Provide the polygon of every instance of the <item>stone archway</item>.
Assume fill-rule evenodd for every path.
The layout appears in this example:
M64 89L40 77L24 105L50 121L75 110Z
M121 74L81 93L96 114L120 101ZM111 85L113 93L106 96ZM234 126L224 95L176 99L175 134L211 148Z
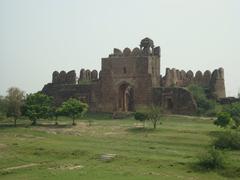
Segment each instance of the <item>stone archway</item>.
M118 89L118 111L128 112L129 111L134 111L134 92L132 87L127 83L124 83L120 85Z

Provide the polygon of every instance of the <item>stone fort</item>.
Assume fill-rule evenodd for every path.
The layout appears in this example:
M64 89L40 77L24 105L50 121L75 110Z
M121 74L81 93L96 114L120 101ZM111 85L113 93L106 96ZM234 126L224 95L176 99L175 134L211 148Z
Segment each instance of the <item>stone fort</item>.
M172 113L185 114L191 114L196 111L197 106L192 94L185 88L191 84L196 84L203 87L206 91L209 98L220 99L225 97L224 68L215 69L212 73L208 70L203 73L199 70L194 74L191 70L187 71L167 68L164 76L160 76L161 54L161 50L159 46L155 47L153 40L146 38L141 41L140 46L133 49L126 48L122 51L119 49L114 48L113 53L101 60L101 71L81 69L78 77L74 70L68 72L62 71L54 71L52 75L52 82L45 85L42 90L43 93L53 97L56 105L60 105L64 101L71 97L76 98L84 102L88 103L91 112L131 112L143 106L156 105L160 106Z

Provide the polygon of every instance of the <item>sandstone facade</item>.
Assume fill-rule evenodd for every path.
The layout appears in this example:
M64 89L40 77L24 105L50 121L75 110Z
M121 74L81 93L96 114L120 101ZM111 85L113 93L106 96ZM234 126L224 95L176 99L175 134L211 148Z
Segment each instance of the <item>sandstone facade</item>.
M212 95L216 98L220 98L225 97L224 72L222 68L215 70L212 74L209 70L203 73L199 71L195 74L191 71L186 72L182 70L172 69L166 69L166 73L164 77L160 77L160 59L161 51L160 47L155 47L153 40L146 38L141 41L140 46L132 49L126 48L122 50L114 48L113 53L106 58L102 58L102 65L100 73L95 70L81 69L78 78L74 70L66 73L65 71L58 72L58 71L53 72L52 77L52 82L44 86L42 92L53 97L57 106L68 98L73 97L88 103L91 111L110 112L120 112L135 111L138 107L151 105L152 104L159 105L170 111L170 112L182 114L190 114L195 112L197 107L194 99L189 91L185 87L193 83L195 83L209 89Z

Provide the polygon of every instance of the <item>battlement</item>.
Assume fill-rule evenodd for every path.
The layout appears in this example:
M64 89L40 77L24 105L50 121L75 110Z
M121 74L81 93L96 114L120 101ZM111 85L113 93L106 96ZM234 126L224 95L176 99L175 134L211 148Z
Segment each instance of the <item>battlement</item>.
M142 40L140 44L140 48L136 47L132 50L129 48L128 47L126 48L122 51L119 49L115 48L113 49L113 53L109 55L109 58L116 57L131 57L148 56L158 56L160 57L160 46L154 47L154 43L150 38L146 38Z
M195 74L190 70L186 72L183 70L179 70L174 68L172 69L167 68L165 76L161 79L161 86L166 87L170 87L174 86L181 87L186 87L190 85L191 84L196 84L205 88L208 88L211 92L212 90L212 95L216 97L217 98L223 98L226 96L225 93L224 72L224 69L222 68L217 69L212 72L208 70L207 69L204 73L198 70Z
M72 70L68 72L62 71L60 71L60 74L58 71L54 71L52 75L52 83L55 84L79 84L83 81L93 81L98 80L98 74L97 70L94 70L90 71L89 69L85 70L86 69L81 69L79 75L79 79L77 76L75 70Z

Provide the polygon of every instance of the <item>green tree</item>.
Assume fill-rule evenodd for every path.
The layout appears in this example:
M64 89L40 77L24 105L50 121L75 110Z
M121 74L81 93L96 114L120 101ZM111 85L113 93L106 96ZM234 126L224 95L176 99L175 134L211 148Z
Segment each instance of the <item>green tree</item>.
M6 103L7 101L7 116L9 117L13 117L14 119L14 124L16 127L16 122L19 118L21 115L21 108L23 104L24 100L24 92L20 90L21 89L14 87L12 87L7 90Z
M55 121L55 125L58 125L58 117L62 115L61 108L54 106L50 109L49 116L50 119Z
M221 151L217 150L213 147L212 148L205 152L200 155L199 155L197 164L202 168L208 170L221 169L225 168L226 162L226 157Z
M235 127L238 128L240 125L240 103L236 102L238 103L228 104L230 105L225 105L223 108L223 112L229 113L232 118L234 122Z
M232 119L230 114L226 112L223 112L219 113L217 118L214 122L215 125L226 128L227 126L231 124L232 120Z
M32 125L36 125L37 121L38 120L42 118L44 119L49 117L50 115L51 110L52 106L52 98L48 96L41 93L35 93L27 96L25 104L26 116L32 121Z
M148 119L151 123L152 122L154 129L156 129L158 121L159 123L162 116L162 109L160 107L156 106L151 106L148 113L147 114L147 121Z
M76 99L72 98L68 99L67 101L63 102L63 103L60 108L60 112L64 115L71 118L73 122L72 121L72 125L76 125L75 120L77 119L75 118L81 117L86 113L88 109L88 105L86 103L82 103L82 102Z
M4 96L0 96L0 116L3 117L1 116L6 116L7 112L7 102L5 97Z
M216 115L216 112L214 112L216 108L216 101L208 99L204 88L198 85L194 84L188 86L188 89L192 94L197 104L198 108L198 113L201 114L205 114Z

